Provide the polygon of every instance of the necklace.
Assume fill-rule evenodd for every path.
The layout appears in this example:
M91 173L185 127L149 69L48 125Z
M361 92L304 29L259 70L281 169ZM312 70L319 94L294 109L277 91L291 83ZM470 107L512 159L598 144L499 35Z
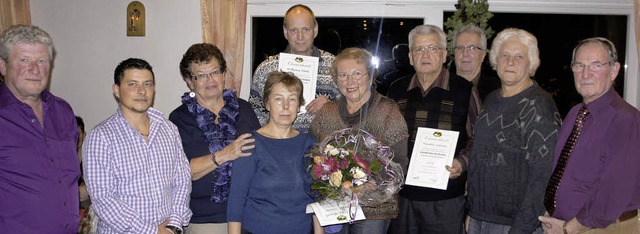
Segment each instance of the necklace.
M138 131L139 134L145 137L148 137L149 135L150 134L145 134L143 133Z

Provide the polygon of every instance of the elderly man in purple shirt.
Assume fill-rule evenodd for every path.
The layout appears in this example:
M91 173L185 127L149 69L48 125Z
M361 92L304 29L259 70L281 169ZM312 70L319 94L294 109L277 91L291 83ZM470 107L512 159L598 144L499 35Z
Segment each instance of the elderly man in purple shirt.
M0 36L0 72L5 78L5 83L0 86L0 160L0 233L77 233L80 219L78 206L79 198L77 181L80 175L80 170L76 148L78 132L74 114L69 104L46 90L52 61L53 45L51 37L44 31L36 26L28 25L15 25L4 31Z
M564 164L564 170L557 184L551 181L547 192L555 186L555 196L546 196L545 203L550 214L539 218L546 233L640 233L640 222L637 209L640 208L640 137L640 112L622 99L612 86L620 68L615 47L612 42L604 38L589 38L579 42L573 53L572 69L574 76L576 89L583 98L583 102L573 107L566 117L558 137L558 142L555 152L555 167L562 168ZM579 111L585 106L587 110L585 120L581 122L583 126L571 151L567 149L569 157L566 163L558 163L566 153L561 153L565 144L571 134Z

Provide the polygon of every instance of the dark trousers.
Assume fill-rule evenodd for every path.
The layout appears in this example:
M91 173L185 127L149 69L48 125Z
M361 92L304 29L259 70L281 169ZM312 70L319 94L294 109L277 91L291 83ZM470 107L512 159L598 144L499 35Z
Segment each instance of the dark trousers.
M400 213L397 219L392 219L388 234L464 234L464 226L465 214L464 210L465 198L462 196L446 200L425 202L421 201L413 201L401 196L399 198L399 205Z

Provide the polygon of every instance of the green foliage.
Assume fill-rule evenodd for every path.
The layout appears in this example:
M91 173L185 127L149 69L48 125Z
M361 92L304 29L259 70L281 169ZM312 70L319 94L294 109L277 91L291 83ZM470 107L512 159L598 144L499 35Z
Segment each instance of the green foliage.
M447 49L451 57L453 54L453 41L455 32L471 22L484 30L488 40L494 33L493 29L489 25L489 20L494 16L489 10L488 0L458 0L458 4L455 5L457 10L450 18L448 18L444 24L445 30L447 33Z

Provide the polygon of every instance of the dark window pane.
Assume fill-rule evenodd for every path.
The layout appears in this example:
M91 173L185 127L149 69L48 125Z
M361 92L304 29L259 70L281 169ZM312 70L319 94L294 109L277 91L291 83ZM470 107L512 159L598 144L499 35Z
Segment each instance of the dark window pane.
M610 40L615 44L618 54L619 63L624 67L626 56L627 22L627 16L611 15L586 15L502 13L494 13L494 17L489 21L496 34L506 28L513 27L523 29L528 31L537 37L541 63L535 75L535 80L545 89L553 95L560 113L564 117L572 106L582 101L581 97L575 89L573 81L573 74L570 68L573 49L579 40L591 37L604 37ZM625 70L621 68L615 83L614 87L619 94L623 96ZM454 13L445 11L444 16L445 20ZM487 56L484 69L490 69ZM493 38L490 38L488 43L490 47Z
M335 55L345 48L352 47L359 47L367 50L379 58L380 63L378 71L378 77L380 78L396 69L392 55L392 49L395 45L403 43L408 43L408 34L410 30L419 25L423 24L424 19L418 18L407 19L403 18L334 18L318 17L319 31L314 44L319 48L328 51ZM283 21L283 17L253 17L253 31L254 55L252 63L252 71L255 71L258 65L269 56L278 54L286 48L287 42L283 35L282 25ZM382 91L384 95L387 91Z

